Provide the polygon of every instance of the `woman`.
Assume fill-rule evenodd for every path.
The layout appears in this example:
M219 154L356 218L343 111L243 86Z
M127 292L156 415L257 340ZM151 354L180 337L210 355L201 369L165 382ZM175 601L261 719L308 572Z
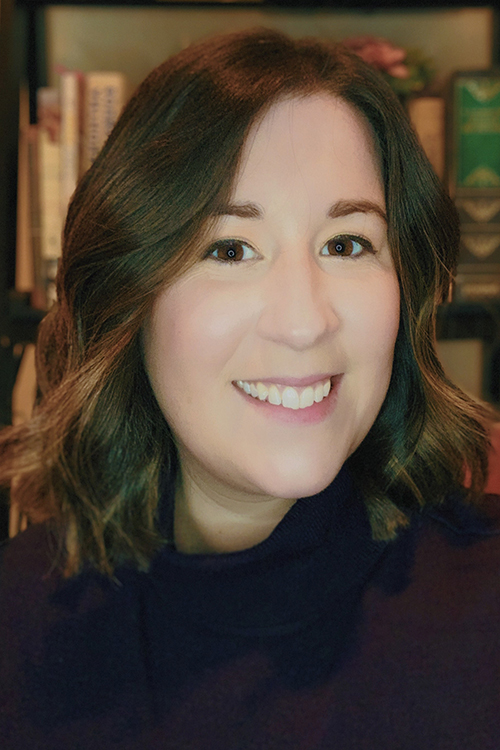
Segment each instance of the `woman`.
M500 728L498 688L499 556L495 499L479 499L486 477L487 413L445 379L433 348L435 307L447 294L457 257L458 229L455 210L431 170L398 103L377 75L345 50L311 40L293 41L272 31L254 31L208 41L184 51L151 73L130 101L98 159L80 183L69 210L58 282L58 306L45 319L37 345L41 401L29 426L6 431L2 437L3 479L15 478L16 497L37 523L5 548L2 561L0 635L5 651L0 674L4 747L238 748L494 748Z

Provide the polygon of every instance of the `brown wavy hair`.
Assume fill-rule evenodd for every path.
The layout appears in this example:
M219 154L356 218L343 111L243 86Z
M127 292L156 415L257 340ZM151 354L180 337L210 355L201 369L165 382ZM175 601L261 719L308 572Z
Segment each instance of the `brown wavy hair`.
M397 99L378 74L341 46L309 39L295 41L271 30L257 30L218 37L188 48L152 71L130 100L97 160L79 183L69 208L57 281L58 302L41 324L37 347L37 366L41 397L29 424L6 428L0 435L0 483L15 483L17 502L33 519L52 518L65 550L65 574L75 574L87 563L108 574L125 560L144 568L163 541L157 522L159 473L173 483L176 473L176 452L171 433L152 392L143 365L140 332L160 291L200 259L203 236L219 205L227 202L249 128L280 98L325 93L340 97L359 111L371 125L380 158L389 228L389 240L401 288L401 319L389 392L373 427L349 461L367 504L375 538L392 538L414 510L428 503L439 503L453 487L463 485L465 469L470 473L470 497L479 497L487 474L487 412L446 379L434 350L436 305L446 297L457 260L459 232L455 208L429 165Z

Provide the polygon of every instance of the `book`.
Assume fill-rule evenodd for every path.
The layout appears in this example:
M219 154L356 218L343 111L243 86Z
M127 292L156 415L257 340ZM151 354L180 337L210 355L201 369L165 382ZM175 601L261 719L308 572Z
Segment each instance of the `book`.
M483 373L485 361L485 346L482 339L448 339L436 341L437 354L447 376L453 382L472 397L479 400L483 399Z
M29 96L27 86L21 85L20 90L18 164L17 203L16 230L16 254L15 287L16 291L22 293L32 293L34 286L34 268L31 241L30 194L28 153L29 149Z
M26 344L22 350L22 354L14 386L12 392L12 424L17 425L30 419L37 395L37 385L35 355L35 344ZM9 538L14 536L27 528L28 520L25 514L21 513L16 498L15 481L11 491L11 499L9 517Z
M462 300L483 300L500 298L500 71L480 71L472 73L455 73L451 86L451 118L449 132L448 178L450 190L460 215L462 236L455 297Z
M443 181L445 168L445 100L441 97L432 97L417 97L409 101L408 110L409 116L415 131L428 158L438 177Z
M62 250L62 232L68 205L81 175L95 159L124 107L127 97L127 80L122 73L105 71L85 74L66 70L61 73L59 88L43 87L37 91L37 125L29 125L29 108L27 91L21 92L20 127L19 146L16 281L16 291L31 292L31 306L44 310L48 309L56 298L55 281L58 261Z
M76 187L80 172L81 124L81 101L82 97L81 74L74 71L66 71L61 74L60 81L61 122L60 127L60 211L64 221L70 199Z
M58 89L41 88L37 93L37 125L29 125L27 94L21 94L22 109L20 117L20 138L19 143L16 266L16 292L30 292L32 307L47 310L55 299L55 275L57 268L57 261L61 253L61 242L62 226L59 195L60 179L59 110Z
M62 236L62 220L60 190L60 132L61 122L58 88L43 87L37 91L38 151L38 163L40 226L40 263L43 288L48 309L56 299L55 281L58 260L61 254Z
M38 149L38 125L31 125L26 129L28 182L29 188L29 212L30 244L32 256L33 280L33 287L31 291L31 305L38 309L46 310L45 285L42 266L41 239L40 197L39 193L40 183Z
M483 72L472 74L459 73L455 75L453 85L453 106L454 112L453 135L453 146L454 158L451 171L452 187L456 191L478 188L500 189L500 72Z
M83 143L81 172L86 171L91 165L104 144L119 116L126 102L127 94L127 83L125 75L119 72L103 71L94 71L86 74L84 80L84 88Z

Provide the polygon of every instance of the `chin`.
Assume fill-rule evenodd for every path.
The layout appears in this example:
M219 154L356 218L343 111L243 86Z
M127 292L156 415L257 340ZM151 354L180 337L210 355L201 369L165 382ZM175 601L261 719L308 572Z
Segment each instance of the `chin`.
M277 467L268 477L260 477L258 484L262 493L272 497L287 499L295 499L312 496L321 492L335 479L342 466L343 462L333 462L326 467L302 467L295 465L291 467Z

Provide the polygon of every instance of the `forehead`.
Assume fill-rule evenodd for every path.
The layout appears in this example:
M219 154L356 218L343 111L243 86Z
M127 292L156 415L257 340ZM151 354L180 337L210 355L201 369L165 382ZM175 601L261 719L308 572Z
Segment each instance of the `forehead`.
M342 99L327 94L285 99L277 102L250 131L244 146L241 163L233 189L233 197L237 200L250 199L255 192L270 196L277 190L283 191L284 186L301 183L309 196L316 197L324 193L342 191L344 198L363 198L384 203L380 166L370 125L361 113Z

